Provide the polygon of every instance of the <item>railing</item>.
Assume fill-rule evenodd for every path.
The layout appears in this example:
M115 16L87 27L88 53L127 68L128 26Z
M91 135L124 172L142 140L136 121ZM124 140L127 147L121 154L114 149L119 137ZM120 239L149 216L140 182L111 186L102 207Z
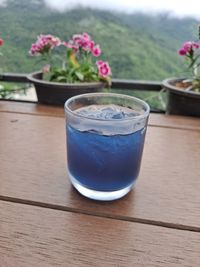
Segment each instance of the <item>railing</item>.
M112 88L115 89L121 89L123 88L131 90L134 89L140 90L159 91L161 90L161 83L156 81L151 81L133 80L115 79L113 79L112 82ZM25 83L29 82L27 78L27 74L10 73L7 73L0 75L0 81L9 82L16 82Z
M156 81L151 81L133 80L115 79L113 79L112 84L112 88L115 89L119 89L123 88L132 90L133 89L149 91L160 91L161 89L161 83Z
M10 73L9 73L3 73L5 74L1 74L0 77L0 81L7 82L25 83L29 82L27 78L27 74Z
M157 92L161 91L161 82L154 81L136 80L115 79L114 79L112 81L112 89L121 90L126 90L153 91L157 91ZM5 73L1 75L0 76L0 81L5 82L24 83L30 83L28 79L27 78L27 74L9 73ZM163 110L151 108L151 111L156 112L163 112Z

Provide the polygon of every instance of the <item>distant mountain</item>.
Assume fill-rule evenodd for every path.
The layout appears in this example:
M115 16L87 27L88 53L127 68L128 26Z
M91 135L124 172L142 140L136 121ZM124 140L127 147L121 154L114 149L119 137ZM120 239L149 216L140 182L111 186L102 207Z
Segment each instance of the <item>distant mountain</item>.
M166 77L171 76L176 76L184 72L183 60L177 55L177 51L183 41L194 39L197 32L197 26L199 23L196 19L188 18L183 19L173 18L166 14L154 16L136 13L131 15L87 9L78 9L63 13L55 12L47 8L42 1L36 0L8 0L8 4L4 7L0 7L0 36L6 41L2 48L3 56L0 63L4 72L30 72L36 70L40 67L33 59L28 56L28 51L31 45L35 40L37 35L41 33L49 33L54 34L67 41L73 33L87 32L100 44L106 58L112 67L113 77L118 78L154 80L161 80Z

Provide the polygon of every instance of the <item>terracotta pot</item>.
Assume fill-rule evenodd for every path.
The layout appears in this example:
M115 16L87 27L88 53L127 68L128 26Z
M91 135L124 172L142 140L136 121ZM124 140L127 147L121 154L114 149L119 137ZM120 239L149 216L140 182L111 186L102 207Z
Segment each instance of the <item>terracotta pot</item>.
M41 72L36 72L29 74L27 77L30 82L34 84L36 90L38 101L39 103L44 104L59 105L63 105L67 99L73 96L86 93L97 92L102 91L102 90L105 86L105 84L101 82L76 83L65 83L51 82L43 80L43 73Z
M169 114L173 114L190 116L194 116L199 117L200 115L200 93L195 92L191 91L187 91L176 86L175 84L185 79L186 78L171 78L164 80L162 83L163 87L167 90L168 94L168 99L167 108L166 112Z

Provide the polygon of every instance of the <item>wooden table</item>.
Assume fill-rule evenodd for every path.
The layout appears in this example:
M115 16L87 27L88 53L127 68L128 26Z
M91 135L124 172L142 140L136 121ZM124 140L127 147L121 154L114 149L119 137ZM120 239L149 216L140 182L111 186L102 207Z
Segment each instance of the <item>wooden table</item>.
M87 199L78 194L71 186L66 173L66 162L65 131L63 109L34 104L0 101L0 267L61 266L150 266L190 267L200 266L200 119L182 117L151 114L147 134L140 176L134 189L128 195L121 199L113 202L98 202Z

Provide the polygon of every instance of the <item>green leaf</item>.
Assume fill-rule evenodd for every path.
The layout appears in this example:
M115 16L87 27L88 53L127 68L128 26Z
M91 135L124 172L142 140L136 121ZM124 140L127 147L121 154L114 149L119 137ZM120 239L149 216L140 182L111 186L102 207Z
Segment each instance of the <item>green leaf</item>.
M64 76L59 76L55 79L59 82L66 82L67 78Z
M81 73L77 71L75 71L75 74L80 81L83 81L84 79L84 75Z

